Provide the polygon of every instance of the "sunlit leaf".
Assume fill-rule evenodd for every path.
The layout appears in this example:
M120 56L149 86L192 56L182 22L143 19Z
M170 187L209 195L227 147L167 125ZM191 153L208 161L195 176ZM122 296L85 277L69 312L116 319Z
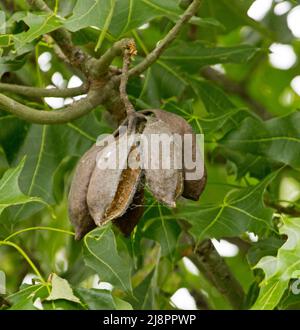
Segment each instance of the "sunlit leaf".
M256 268L262 268L265 274L265 277L262 283L259 296L252 309L273 309L279 302L284 292L287 288L290 279L298 278L300 274L300 218L288 218L286 217L282 219L283 223L282 227L279 230L281 235L286 235L287 239L286 241L278 250L277 256L265 256L257 263Z

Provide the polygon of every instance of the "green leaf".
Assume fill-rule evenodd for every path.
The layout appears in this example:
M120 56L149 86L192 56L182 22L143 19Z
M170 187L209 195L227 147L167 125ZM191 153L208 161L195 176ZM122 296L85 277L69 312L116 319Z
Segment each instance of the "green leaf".
M180 208L176 215L177 218L185 218L192 226L190 231L199 241L207 237L213 237L217 238L226 237L237 236L247 231L251 231L260 235L265 233L269 230L273 230L272 221L273 210L270 208L266 208L263 202L263 198L264 192L269 183L274 179L278 172L272 173L258 184L252 187L232 190L225 196L222 203L201 206L197 203L188 203Z
M65 22L64 24L67 29L74 32L89 26L94 26L102 30L108 25L108 20L110 22L108 31L116 38L118 38L126 32L152 20L153 18L162 16L177 17L181 13L176 0L166 0L163 2L156 0L120 0L116 2L115 7L113 1L93 0L78 0L74 8L73 13ZM109 18L113 12L111 20Z
M0 117L0 142L5 152L7 158L10 163L15 158L19 148L22 144L25 137L28 126L28 124L23 121L12 115L4 115ZM18 159L21 160L22 156Z
M162 99L167 99L176 95L179 97L189 85L182 75L181 75L169 65L161 61L157 61L157 63L152 66L145 73L145 79L143 80L143 84L139 89L139 93L138 97L145 102L151 107L161 108Z
M196 78L192 78L192 83L193 89L197 96L199 96L204 106L207 113L205 114L200 113L200 114L195 113L192 117L191 123L194 127L196 132L198 132L197 127L201 126L204 133L212 133L222 129L223 134L235 128L239 128L239 123L246 117L254 115L244 109L239 107L231 101L229 97L219 88L210 83Z
M9 309L12 310L36 310L36 309L33 304L34 304L34 300L44 287L44 286L40 284L32 285L25 284L20 287L20 290L15 293L8 296L7 299L12 305Z
M234 47L209 47L198 41L192 43L181 41L176 43L165 51L161 58L162 60L174 65L180 66L180 68L188 72L194 73L197 69L198 71L202 66L223 63L245 63L252 59L255 54L259 51L259 49L250 45L241 45Z
M261 156L254 155L250 154L240 151L241 152L231 149L227 148L220 146L222 147L217 147L214 151L216 155L222 155L229 163L232 168L232 172L235 173L238 180L244 177L249 173L253 177L260 179L262 179L272 172L273 163Z
M54 125L50 126L44 125L31 125L29 128L18 153L17 162L24 154L27 155L27 160L20 178L20 186L27 195L31 195L38 196L50 204L55 204L54 193L54 183L58 184L55 175L66 157L74 156L79 157L95 142L98 135L107 131L96 118L95 114L91 114L66 125ZM9 218L12 222L20 221L41 209L38 205L33 205L29 207L23 207L14 211Z
M160 219L152 222L147 228L144 233L144 236L150 239L157 241L160 245L162 250L161 253L162 256L168 256L173 259L176 249L178 241L179 236L181 232L180 226L175 222L169 219L165 219L165 216L162 214L160 214Z
M153 271L149 273L141 283L135 288L134 289L133 294L134 298L131 299L131 303L134 309L137 310L150 310L155 309L155 296L154 298L155 291L155 287L153 282L153 278L155 275L155 270L153 270Z
M11 56L2 56L4 57L0 57L0 76L1 78L4 73L9 72L16 71L23 67L23 66L26 62L26 60L24 57L15 59Z
M78 288L74 290L76 294L81 300L88 308L90 310L114 310L116 309L116 305L114 301L110 291L97 289L92 289Z
M130 303L128 303L128 302L117 297L114 297L114 302L116 306L116 310L133 310L133 309Z
M0 181L0 215L4 209L10 206L24 204L32 202L43 202L41 198L27 196L20 190L18 180L19 182L19 177L21 173L25 163L25 158L23 158L19 165L15 168L10 169L6 171Z
M11 45L12 39L12 35L8 35L9 34L5 35L0 35L0 47L7 47Z
M109 225L95 230L84 237L84 257L85 263L99 274L101 281L105 281L127 292L132 292L131 281L131 265L126 259L122 258L118 252L114 234Z
M238 129L231 132L221 140L218 142L230 149L237 150L246 153L263 156L273 161L290 165L298 169L300 165L300 160L299 156L300 150L300 112L295 112L286 116L272 119L265 122L258 119L251 118L247 118L243 121Z
M252 266L256 265L259 261L259 260L265 256L276 256L278 250L282 245L285 242L281 239L276 237L269 237L268 239L262 240L259 241L252 246L248 252L247 257L249 262Z
M279 229L280 234L287 236L287 240L278 250L277 256L265 256L257 263L256 268L261 268L265 273L265 277L261 285L259 296L252 309L258 309L262 310L275 308L279 302L288 286L289 280L299 278L300 274L300 218L289 218L285 217L282 219L283 225Z
M80 300L75 296L71 287L67 280L63 279L54 273L52 275L51 282L51 286L52 286L50 294L47 298L48 301L62 299L70 301L77 303L80 303Z
M13 36L15 44L16 53L20 53L25 45L45 34L54 31L62 25L62 20L58 17L53 14L35 14L28 12L26 17L21 18L26 24L29 28L26 32L23 32L18 34L14 34Z
M217 1L211 0L204 0L201 9L201 16L205 15L213 17L222 23L226 28L226 33L240 26L247 25L257 29L264 32L265 30L260 23L253 20L247 15L247 11L252 3L252 0L230 0L232 1L222 0Z

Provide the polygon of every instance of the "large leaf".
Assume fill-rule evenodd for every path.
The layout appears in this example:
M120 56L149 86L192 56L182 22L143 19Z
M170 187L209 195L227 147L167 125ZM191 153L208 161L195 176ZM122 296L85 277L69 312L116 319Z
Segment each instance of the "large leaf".
M259 24L248 16L247 15L247 11L251 4L252 4L253 0L230 0L232 1L222 0L217 1L211 0L204 0L202 5L200 9L200 14L213 17L222 23L226 28L226 32L236 28L242 25L249 25L258 29L262 29Z
M89 26L95 26L102 30L106 26L108 25L108 19L110 22L108 31L114 36L118 37L130 30L150 21L154 18L160 16L177 17L181 12L178 6L178 0L167 0L163 1L153 0L122 0L116 1L90 0L78 0L74 8L73 13L65 22L65 27L71 31L76 31Z
M26 23L26 25L30 28L25 32L20 33L13 36L17 53L20 53L25 45L45 34L54 31L62 25L62 20L53 14L35 14L28 12L26 16L21 19Z
M1 78L3 74L7 72L10 72L19 70L25 63L25 58L16 59L12 56L2 56L4 57L0 57L0 76Z
M51 279L51 291L48 297L47 296L47 300L57 300L62 299L77 303L80 303L80 300L75 296L71 287L67 280L62 278L55 274L52 274Z
M299 278L300 274L300 218L282 218L283 224L279 230L281 235L286 235L287 239L286 241L279 249L276 257L272 256L266 256L261 259L256 266L256 268L261 268L265 273L265 277L261 285L259 296L252 309L273 309L279 302L288 286L290 279Z
M137 310L150 310L155 308L155 288L153 279L155 278L155 271L151 271L145 278L135 289L134 287L133 293L134 297L131 299L131 303L134 309Z
M42 202L41 198L27 196L21 191L18 183L20 174L22 171L25 162L24 158L17 167L7 170L4 174L0 181L0 215L4 209L10 206L19 205L28 203L33 202Z
M187 203L187 205L182 207L176 215L177 217L186 219L192 226L190 231L199 241L206 237L214 237L218 238L229 236L237 236L247 231L252 231L260 235L265 234L267 230L273 230L272 221L273 210L264 206L263 199L264 192L269 183L273 180L277 172L271 174L254 187L231 190L224 198L222 204L203 205Z
M243 121L238 129L231 132L220 141L220 143L228 148L240 151L244 153L250 153L256 155L261 155L274 161L290 165L298 169L300 165L300 159L299 155L300 151L300 112L295 112L286 116L269 120L265 122L254 118L247 118Z
M65 126L59 125L54 125L50 126L44 125L32 125L28 130L22 146L18 152L17 163L23 155L27 155L27 160L20 178L20 185L23 191L28 195L40 197L52 205L55 201L53 194L55 179L54 175L60 167L61 164L66 157L74 156L76 157L81 156L96 139L98 135L105 132L103 126L98 122L93 114L92 114ZM23 219L39 209L35 204L29 208L26 207L15 210L9 219L14 222Z
M5 152L7 158L9 162L12 162L16 155L19 149L23 142L23 140L26 136L26 132L29 125L25 122L12 115L6 115L0 117L0 142Z
M87 306L89 310L114 310L116 309L116 305L110 292L106 290L78 288L74 290L78 297L79 296L82 302Z
M186 71L193 72L200 69L202 66L223 63L247 63L259 50L259 49L250 45L241 45L234 47L209 47L198 41L193 43L180 41L176 43L165 51L161 58L162 60L172 64L173 65L177 65Z
M101 281L109 282L115 286L127 292L132 292L131 281L131 266L130 262L119 255L116 245L114 234L109 225L93 231L89 234L85 236L84 243L84 259L87 265L96 271L99 275Z
M160 214L160 219L152 222L147 228L144 234L147 238L157 241L161 247L161 252L162 256L168 256L173 259L176 249L178 241L179 236L181 232L179 225L175 222L165 218L164 214Z
M19 288L21 289L17 292L8 296L7 299L11 304L10 310L36 310L36 308L34 305L34 301L37 296L37 293L41 293L41 290L43 290L43 285L39 284L32 285L24 284Z
M192 84L194 92L199 96L204 106L207 114L203 115L202 113L199 114L195 113L191 122L191 124L197 128L202 127L204 134L211 133L220 130L224 133L223 134L235 128L239 128L239 124L245 117L252 116L252 114L244 109L239 107L231 101L231 99L221 89L206 81L202 81L196 78L197 79L192 79Z

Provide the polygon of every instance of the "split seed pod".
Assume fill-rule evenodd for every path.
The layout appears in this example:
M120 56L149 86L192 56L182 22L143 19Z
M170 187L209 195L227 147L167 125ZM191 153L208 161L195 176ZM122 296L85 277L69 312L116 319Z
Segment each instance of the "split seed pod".
M87 202L90 214L98 226L102 225L123 215L131 203L136 191L139 181L141 173L141 168L133 169L127 167L128 156L133 147L134 139L128 139L127 134L124 134L111 143L106 147L102 149L98 156L97 164L93 171L90 181L87 193ZM117 157L120 162L116 163Z
M206 184L206 173L204 163L197 146L196 136L191 127L182 117L162 110L154 109L141 111L145 117L134 126L136 132L141 133L144 138L138 142L135 135L121 134L113 134L116 139L104 146L93 146L83 156L76 168L69 195L69 211L70 219L75 228L76 239L80 239L96 226L100 226L112 220L125 236L129 236L143 214L144 188L145 181L153 195L157 200L171 207L175 207L177 198L181 195L187 199L198 200ZM183 149L182 139L176 140L177 135L182 138L186 134L190 134L192 138L191 148ZM185 158L192 158L196 163L195 169L188 169L185 165ZM199 179L189 180L189 175L194 173L196 168ZM158 138L153 145L152 140L154 135ZM132 160L136 161L137 166L133 166ZM166 142L167 137L170 144L160 144ZM143 159L143 170L140 163ZM168 149L164 149L167 145Z
M178 115L165 111L158 109L149 109L142 111L145 115L153 114L156 118L168 124L171 131L174 134L179 133L182 137L186 134L192 134L192 149L183 149L183 162L184 188L182 194L185 198L197 201L202 193L205 187L207 179L206 169L204 163L203 157L199 154L199 149L197 144L196 137L191 126L185 119ZM190 170L185 167L185 158L193 159L193 160L197 161L195 168L199 171L197 174L200 179L194 180L188 180L188 176L192 174L195 170Z
M68 205L70 221L74 225L75 229L75 238L78 240L82 238L88 232L96 227L95 223L90 215L87 204L86 197L91 176L94 169L96 165L96 158L100 148L95 145L93 145L83 156L78 163L75 172L72 182L69 194L68 201Z
M144 129L143 134L148 144L143 146L144 150L143 149L144 158L146 149L147 149L147 156L145 174L146 182L152 194L158 201L162 202L171 207L176 207L176 199L181 195L183 187L183 177L181 168L178 162L182 158L181 148L172 137L172 133L167 123L161 120L149 117ZM168 150L164 150L161 146L159 141L167 142L168 138L170 142ZM153 137L157 137L159 144L157 150L157 145L154 141Z
M138 223L144 212L144 184L143 179L139 184L139 185L131 203L127 210L125 214L118 218L114 220L113 221L113 222L120 230L125 236L130 236L131 232L133 231L135 227Z

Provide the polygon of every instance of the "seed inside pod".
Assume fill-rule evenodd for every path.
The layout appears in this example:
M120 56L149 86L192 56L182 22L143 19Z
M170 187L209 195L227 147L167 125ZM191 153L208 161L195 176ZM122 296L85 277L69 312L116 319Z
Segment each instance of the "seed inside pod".
M146 183L148 184L149 189L156 199L171 207L176 207L176 199L181 195L183 187L183 177L181 167L182 151L181 146L177 144L173 137L169 127L165 122L152 118L148 118L143 134L142 144Z
M71 223L75 226L75 238L79 240L87 233L94 228L95 228L95 224L89 213L86 197L91 176L94 169L96 165L96 160L97 154L101 149L94 144L83 156L78 163L73 178L69 194L68 201L69 215Z
M118 218L114 220L113 221L113 222L120 230L125 236L130 236L131 232L132 232L142 216L144 211L144 180L141 180L138 187L133 199L125 214Z
M132 200L135 193L141 172L141 169L133 169L127 168L127 164L129 152L132 148L135 141L134 136L129 136L125 134L117 138L115 142L111 143L99 153L98 162L91 177L87 195L87 201L90 213L96 224L100 226L113 219L121 216L125 213Z

